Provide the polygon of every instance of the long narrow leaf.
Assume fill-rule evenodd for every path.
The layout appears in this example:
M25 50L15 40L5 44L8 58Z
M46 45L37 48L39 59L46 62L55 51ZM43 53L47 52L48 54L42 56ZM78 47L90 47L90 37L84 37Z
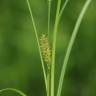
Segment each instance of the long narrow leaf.
M48 37L50 37L50 23L51 11L51 2L53 1L49 0L48 1Z
M55 75L55 62L56 50L56 46L57 34L58 30L59 16L61 4L61 0L58 0L57 4L56 17L54 27L53 36L53 40L52 44L53 42L52 49L52 59L51 72L51 96L54 96L54 81L55 77L54 79Z
M62 15L69 1L70 0L66 0L63 5L60 11L59 18L59 22L60 20Z
M6 89L1 89L0 91L0 95L2 93L3 95L3 92L8 91L12 91L17 93L22 96L28 96L26 94L21 91L17 89L11 88L4 88Z
M47 84L46 73L43 60L40 47L39 40L37 32L36 24L32 13L31 7L29 1L30 0L26 0L27 2L28 7L30 14L33 26L36 38L38 46L40 56L41 60L42 66L44 77L46 89L47 91Z
M61 94L63 83L66 70L68 62L72 48L76 38L80 25L86 11L92 0L86 0L85 4L82 10L81 11L81 12L78 18L74 29L69 43L66 54L64 60L61 72L59 83L57 94L57 96L61 96Z

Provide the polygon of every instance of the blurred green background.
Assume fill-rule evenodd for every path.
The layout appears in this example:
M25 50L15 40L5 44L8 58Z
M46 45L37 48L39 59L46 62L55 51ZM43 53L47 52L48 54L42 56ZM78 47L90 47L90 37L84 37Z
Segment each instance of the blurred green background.
M26 2L26 0L0 0L0 89L8 87L11 87L19 89L24 92L30 96L44 96L45 94L45 88L42 69L39 55L37 47L37 44L30 17ZM93 0L85 15L82 23L80 27L79 33L78 35L71 54L65 78L62 94L62 96L96 96L96 9L96 0ZM57 44L56 68L55 89L58 84L58 80L61 68L62 63L68 43L77 18L83 5L86 0L70 0L62 17L59 28ZM38 30L38 34L40 35L43 33L47 34L47 0L30 0L34 16ZM56 8L56 1L58 0L52 0L51 23L51 35L52 33L52 29L53 27ZM0 95L1 96L14 96L19 96L14 94L16 93L10 92L5 92L4 94ZM62 5L63 3L66 0L62 0Z

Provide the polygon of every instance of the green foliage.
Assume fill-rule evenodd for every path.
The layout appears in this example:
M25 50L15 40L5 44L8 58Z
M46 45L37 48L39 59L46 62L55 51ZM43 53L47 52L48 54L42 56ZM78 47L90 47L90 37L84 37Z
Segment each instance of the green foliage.
M20 91L16 89L12 88L8 88L0 90L0 93L2 96L3 92L8 91L12 91L17 93L22 96L27 96L27 95Z
M70 59L72 60L69 60L70 53L72 49L73 44L77 35L78 29L82 20L84 14L91 0L87 0L85 5L79 17L78 18L75 28L74 28L72 37L70 41L69 41L71 29L73 29L74 23L76 21L77 15L83 6L84 1L69 0L71 1L67 0L62 4L61 0L55 1L50 1L46 2L43 0L37 1L39 0L30 0L30 2L27 0L23 1L24 0L18 1L13 0L5 1L1 0L0 3L0 14L1 12L0 19L0 73L0 88L9 88L8 90L10 91L11 87L18 89L22 89L26 92L30 93L27 95L40 96L45 96L47 91L47 96L55 96L57 92L57 96L61 96L61 92L63 84L63 80L64 82L64 92L62 92L62 95L71 96L79 96L77 95L86 96L95 96L95 91L91 89L95 89L94 84L95 84L95 80L90 80L90 78L94 78L94 75L90 75L96 72L91 70L95 70L95 35L93 35L95 30L95 12L91 14L93 10L95 7L91 6L90 10L88 12L83 21L80 29L80 33L78 36L74 46L73 53ZM49 65L51 64L51 68L48 72L46 64L44 64L49 62L44 62L39 41L42 34L47 34L47 30L48 31L49 45L51 47L52 57L52 61ZM62 69L63 70L60 70L62 64L64 52L62 51L66 48L68 41L69 45L67 48L67 52L65 55L64 63ZM23 96L27 96L21 92L22 91L12 89L12 91L15 91ZM39 55L41 59L41 60L44 77L43 81L43 77L40 62ZM59 82L59 86L58 87L58 83L60 72L61 72L61 78ZM54 8L55 10L57 5L57 10L55 14ZM55 24L54 23L54 18L56 13ZM68 77L65 78L65 72ZM67 66L68 60L69 61L68 68ZM29 16L29 12L30 12L31 19ZM45 81L45 87L43 82L44 81ZM66 67L67 69L68 72L66 72ZM61 41L58 43L59 39ZM64 24L63 21L63 17L64 19ZM48 12L46 11L48 8ZM67 14L63 14L63 12L65 13ZM67 8L66 6L68 4ZM6 91L6 89L3 90ZM28 4L28 9L27 7ZM92 44L90 43L93 42ZM39 53L38 51L39 48ZM80 51L77 50L79 49ZM87 60L85 59L88 58ZM91 91L86 91L89 90ZM29 11L28 10L29 7Z

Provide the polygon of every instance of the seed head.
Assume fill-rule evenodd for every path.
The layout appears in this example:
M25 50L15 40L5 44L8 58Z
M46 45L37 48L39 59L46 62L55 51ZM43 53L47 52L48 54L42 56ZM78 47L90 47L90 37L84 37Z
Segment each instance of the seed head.
M44 34L43 33L40 39L40 45L42 53L42 55L44 59L44 60L47 64L48 68L50 68L50 64L49 64L51 61L51 52L49 46L48 38L46 38L48 37Z

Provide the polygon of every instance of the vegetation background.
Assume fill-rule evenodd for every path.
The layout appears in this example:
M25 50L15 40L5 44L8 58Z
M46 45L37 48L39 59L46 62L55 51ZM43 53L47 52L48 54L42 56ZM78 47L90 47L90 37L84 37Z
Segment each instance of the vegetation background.
M26 0L0 0L0 89L4 88L11 87L19 89L23 91L30 96L44 96L45 94L45 88L42 69L39 55L37 47L37 44L30 17L28 9L26 2ZM68 65L65 79L63 89L62 96L96 96L96 31L96 0L93 0L93 1L87 11L80 28L76 41L74 45ZM55 86L59 85L58 84L58 79L60 72L61 67L63 58L66 50L67 45L69 40L76 21L76 20L83 5L86 0L70 0L62 17L59 28L57 45L56 68L56 78ZM38 33L41 37L41 34L46 34L47 32L47 0L30 0L33 12L37 26L39 33ZM51 20L51 32L53 27L56 8L56 1L58 0L54 0L52 1ZM1 95L3 96L14 96L18 96L14 94L16 93L8 92L3 92L5 93ZM63 3L66 0L62 0L62 5Z

